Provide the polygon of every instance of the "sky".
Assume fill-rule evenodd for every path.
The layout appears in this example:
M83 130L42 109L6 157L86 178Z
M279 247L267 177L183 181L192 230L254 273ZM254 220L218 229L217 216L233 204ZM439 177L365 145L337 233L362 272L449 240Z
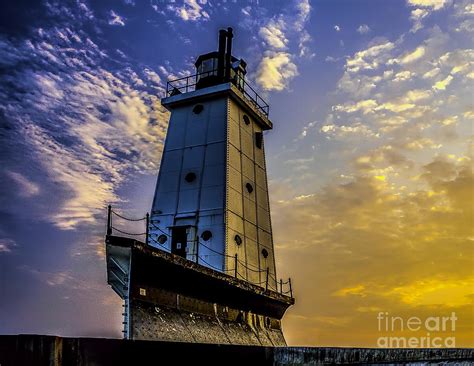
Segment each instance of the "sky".
M474 4L463 0L288 0L282 1L212 0L18 1L2 4L0 27L0 334L32 333L70 336L121 337L121 301L106 284L104 245L106 207L108 203L130 216L140 217L150 210L169 114L160 104L167 80L191 74L197 56L217 49L217 29L230 26L234 28L234 54L247 60L248 79L270 104L270 116L275 128L264 135L278 276L292 278L296 303L287 313L282 325L289 345L340 346L376 346L381 334L376 315L424 318L457 315L455 331L439 334L455 336L456 346L474 347L474 199L473 162ZM416 332L397 329L389 334L427 336L426 328Z

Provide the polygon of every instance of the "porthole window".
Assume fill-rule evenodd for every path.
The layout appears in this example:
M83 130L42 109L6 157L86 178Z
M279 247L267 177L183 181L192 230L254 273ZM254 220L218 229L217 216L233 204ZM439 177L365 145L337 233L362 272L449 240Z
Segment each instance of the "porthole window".
M249 125L250 124L250 120L248 116L246 114L245 116L244 114L243 119L246 125Z
M261 132L256 132L255 135L255 139L256 147L260 149L262 148L263 138L263 133Z
M185 178L186 182L190 183L193 182L196 178L196 174L194 172L190 172L186 174Z
M264 258L267 258L269 254L267 250L264 248L261 252Z
M242 239L237 233L234 237L234 239L236 243L236 244L240 246L242 243Z
M208 230L204 231L201 235L201 238L205 241L207 241L211 239L212 237L212 232Z
M246 183L246 188L248 192L248 193L252 193L253 191L253 187L250 183Z
M198 104L194 106L193 111L194 114L200 114L203 110L204 109L203 105L199 104Z
M162 245L166 243L167 239L167 236L163 234L161 234L158 238L158 240L157 238L158 243L162 244Z

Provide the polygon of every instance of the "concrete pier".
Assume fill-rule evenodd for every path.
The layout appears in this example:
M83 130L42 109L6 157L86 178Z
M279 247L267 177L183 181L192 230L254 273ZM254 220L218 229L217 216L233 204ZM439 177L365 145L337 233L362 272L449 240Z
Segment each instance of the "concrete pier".
M336 364L405 365L411 364L422 365L474 365L474 349L457 348L453 349L395 349L316 347L272 347L190 343L180 342L141 341L95 338L68 338L39 335L0 335L0 366L21 366L25 365L44 366L83 366L157 365L161 364L174 365L316 365Z

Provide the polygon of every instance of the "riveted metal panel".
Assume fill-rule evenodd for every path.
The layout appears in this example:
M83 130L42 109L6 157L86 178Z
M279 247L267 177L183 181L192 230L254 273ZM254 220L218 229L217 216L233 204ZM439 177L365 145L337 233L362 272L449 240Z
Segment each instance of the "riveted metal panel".
M252 134L247 132L248 131L243 130L241 135L242 141L242 152L251 159L253 159L254 155L254 145L253 141Z
M229 114L229 118L233 120L238 123L240 119L239 117L240 113L240 108L234 101L230 99L228 105L229 103L229 109L228 107Z
M170 192L177 191L178 189L178 185L180 177L180 175L179 171L174 171L170 172L166 172L166 174L161 174L159 184L157 188L158 188L158 193L166 192Z
M206 149L205 164L208 165L212 165L225 164L226 160L226 146L225 142L221 142L219 143L214 143L207 145Z
M260 281L259 262L258 246L256 241L247 238L246 241L247 261L248 271L248 275L249 281L255 284L259 284Z
M221 214L220 219L215 220L217 221L221 220L220 224L211 225L207 226L199 227L198 233L199 237L199 246L198 251L199 255L198 262L203 265L215 269L223 271L224 261L224 229L223 218ZM203 241L200 236L204 230L209 230L212 234L212 238L207 241Z
M211 226L215 224L215 222L213 222L213 217L217 214L212 214L213 210L205 210L199 213L198 224L201 231L203 231L205 227ZM218 216L222 216L222 214Z
M212 101L210 104L211 104L211 117L217 118L221 118L224 122L227 117L228 109L228 97L223 97Z
M266 231L259 228L258 231L258 241L261 246L263 245L268 251L273 251L273 248L272 237L270 233Z
M251 116L247 114L243 111L241 111L240 116L240 123L242 130L249 132L247 133L252 133L253 127L255 124L255 122ZM245 123L244 116L248 116L247 117L250 122L249 124Z
M187 108L182 108L177 110L172 113L168 127L166 141L165 145L164 150L169 150L183 148L184 144L184 140L186 129L186 120L188 111Z
M182 150L173 150L169 151L164 151L160 167L160 172L164 173L167 172L174 171L178 171L181 169L182 157Z
M186 191L189 190L193 190L200 189L200 169L198 168L189 168L187 169L183 169L181 173L180 182L180 192ZM196 179L190 182L186 181L185 176L190 173L194 173L196 175Z
M228 168L228 176L229 186L239 192L239 193L242 192L242 179L241 175L239 171L230 166Z
M197 117L191 114L191 115L188 119L186 134L185 139L185 145L186 147L190 146L201 145L206 142L206 137L207 125L206 127L207 120L201 117Z
M257 185L265 189L267 189L267 183L266 174L265 170L261 167L257 165L255 165L255 169L256 177L255 181Z
M219 209L223 209L224 205L224 191L225 185L218 185L220 186L203 187L201 192L200 203L200 210Z
M169 226L173 225L174 215L169 215L159 214L161 215L152 214L150 219L151 225L149 231L150 237L154 239L149 241L149 245L153 246L159 249L166 250L171 250L171 232ZM165 235L166 240L164 243L160 244L157 243L158 239L161 235Z
M270 215L268 211L260 207L257 207L257 214L258 226L260 227L264 230L268 232L271 232L270 219Z
M239 171L241 171L241 155L237 148L235 147L231 144L229 144L228 147L228 162L230 166Z
M237 266L238 273L240 279L247 279L247 273L246 266L242 263L246 263L245 242L243 233L237 231L232 229L233 228L228 228L227 257L226 256L227 267L229 270L229 275L235 275L235 253L238 257ZM243 242L239 245L236 244L235 239L235 235L239 235Z
M273 248L271 236L271 228L268 199L264 149L257 148L255 144L255 132L261 131L261 127L248 115L249 124L245 123L244 118L245 112L230 99L228 109L228 128L227 149L228 153L227 158L228 164L227 171L226 222L227 229L226 246L226 252L230 254L235 253L239 250L234 241L236 222L242 223L236 208L239 204L239 197L242 204L244 213L243 239L245 246L245 265L248 279L264 287L266 276L266 272L259 272L259 267L261 254L260 237L257 233L259 227L265 234L263 239L271 254L264 264L270 268L270 273L274 273L274 267ZM235 128L235 121L238 121L240 130L240 142L241 152L237 151L239 144L236 139L237 134ZM231 259L227 258L227 269L232 267ZM251 184L253 192L248 192L247 183ZM236 190L235 186L241 186L242 190ZM242 230L239 226L238 230Z
M253 185L255 172L254 165L253 160L252 160L244 155L242 155L242 172L248 182L251 182Z
M244 207L244 218L250 222L255 225L257 224L257 218L255 202L251 201L248 197L244 197L243 199Z
M249 221L245 220L244 224L245 232L246 237L252 240L256 241L257 239L257 227Z
M183 166L183 172L184 172L188 169L198 168L199 170L202 166L204 161L204 151L205 147L203 146L199 146L195 147L189 148L184 149Z
M199 189L191 189L189 190L184 190L180 191L179 197L178 208L178 212L196 212L198 208Z
M155 203L153 207L153 211L160 211L165 214L174 214L176 211L178 192L176 191L171 191L169 192L156 192Z
M207 141L208 143L219 142L225 141L226 137L226 120L218 117L212 117L214 118L210 118L209 123L207 137Z
M260 249L260 260L261 268L264 270L269 269L268 288L277 291L275 274L274 259L274 255L272 251L268 251L268 256L266 259L263 255ZM262 281L266 281L266 273L262 271L261 276Z
M207 187L217 185L223 185L225 182L225 167L222 163L222 165L208 165L204 166L203 172L202 185L203 187Z
M242 197L241 193L229 187L228 190L228 209L235 213L236 214L242 217L243 216Z
M252 121L252 125L254 133L255 132L262 132L263 130L259 124L254 121Z
M268 211L269 211L268 195L266 190L261 188L262 187L258 186L256 188L257 200L257 204L262 208Z
M265 169L264 154L263 149L257 149L259 148L255 149L255 163L261 167L261 168Z
M236 231L240 233L244 233L244 223L242 217L241 217L237 215L232 212L229 212L228 215L228 226Z
M240 129L238 123L237 123L232 120L228 120L229 126L228 131L229 133L228 140L238 149L240 150Z
M254 182L244 177L243 182L243 190L243 194L244 198L248 198L250 201L255 202L256 200L255 186ZM252 190L250 193L247 188L247 186L246 188L247 183L251 185L252 189Z

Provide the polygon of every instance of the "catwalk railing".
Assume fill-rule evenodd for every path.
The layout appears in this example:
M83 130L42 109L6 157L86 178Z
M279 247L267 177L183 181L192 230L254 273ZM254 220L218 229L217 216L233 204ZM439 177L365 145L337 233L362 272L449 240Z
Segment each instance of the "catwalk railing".
M217 75L217 69L209 71L186 76L178 79L167 81L166 94L167 97L189 92L196 90L196 86L199 80L205 77ZM248 100L252 103L259 113L261 113L267 118L269 114L269 105L265 101L242 76L235 74L230 80L243 94L246 98Z
M220 256L224 259L230 259L229 262L233 263L234 268L218 268L207 261L197 252L190 256L195 257L195 263L200 265L205 264L205 266L220 272L223 272L236 278L241 279L269 290L293 297L291 278L284 282L281 278L278 282L274 275L270 273L269 268L262 269L244 262L239 259L237 252L233 257L217 251L197 239L197 248L201 247L205 248L216 255ZM133 238L140 238L148 245L152 243L159 246L165 251L171 253L170 249L156 238L157 234L150 233L150 228L157 230L171 240L171 236L155 224L148 213L143 217L139 218L129 218L113 210L109 204L107 215L107 235L111 236L117 233L123 236ZM239 269L244 269L259 274L259 278L264 277L264 280L259 282L250 281L240 273ZM137 230L124 225L117 227L118 222L113 218L117 218L128 223L143 222L145 226L144 230Z

